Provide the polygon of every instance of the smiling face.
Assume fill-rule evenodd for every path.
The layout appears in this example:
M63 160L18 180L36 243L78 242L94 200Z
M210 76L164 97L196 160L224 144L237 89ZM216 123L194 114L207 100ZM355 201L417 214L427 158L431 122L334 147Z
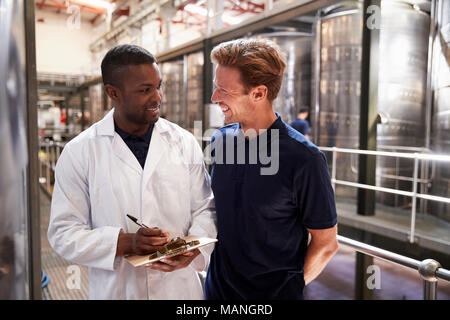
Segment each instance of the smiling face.
M157 65L155 63L151 64L129 65L122 67L118 75L120 75L120 86L104 85L108 94L114 102L115 111L114 114L114 119L121 129L129 133L138 134L147 130L149 125L155 123L159 118L162 95L162 87L161 89L162 80L161 74Z
M243 123L255 116L254 113L254 107L245 88L242 83L239 70L235 68L218 65L216 68L215 85L216 87L210 100L214 103L218 103L225 117L225 124L239 122Z

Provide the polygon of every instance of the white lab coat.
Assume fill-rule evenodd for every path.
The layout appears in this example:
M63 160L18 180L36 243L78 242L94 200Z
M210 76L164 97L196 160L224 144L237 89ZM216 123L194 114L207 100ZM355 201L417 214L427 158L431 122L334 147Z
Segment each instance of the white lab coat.
M143 267L135 268L122 257L115 257L119 232L134 233L139 227L127 218L125 214L131 214L148 226L157 226L170 233L171 237L191 234L216 238L214 199L210 186L210 178L204 167L202 150L191 133L162 118L155 124L144 169L122 139L115 131L112 110L101 120L70 141L65 147L57 163L55 175L56 182L52 199L48 240L56 252L69 261L89 267L89 299L203 299L203 292L197 272L205 269L213 246L202 247L199 254L187 268L167 273L153 270Z

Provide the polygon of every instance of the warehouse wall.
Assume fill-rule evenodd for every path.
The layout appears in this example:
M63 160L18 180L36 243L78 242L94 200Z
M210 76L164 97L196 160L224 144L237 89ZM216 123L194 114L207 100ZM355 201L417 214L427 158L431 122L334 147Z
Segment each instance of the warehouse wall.
M87 74L98 73L101 71L94 69L99 67L92 64L92 58L89 49L89 45L94 39L94 31L92 26L88 21L81 19L79 27L69 27L67 21L70 16L64 12L58 14L52 12L36 9L36 54L37 72L52 73L77 74ZM45 21L39 22L40 18Z

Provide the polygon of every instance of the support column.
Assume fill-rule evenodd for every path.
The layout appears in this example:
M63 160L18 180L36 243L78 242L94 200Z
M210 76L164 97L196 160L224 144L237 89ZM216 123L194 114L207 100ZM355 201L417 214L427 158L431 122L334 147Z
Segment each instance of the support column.
M377 150L377 126L378 104L378 77L379 33L379 29L381 17L381 0L364 0L362 10L362 29L361 75L360 112L360 127L359 148L363 150ZM368 276L367 269L373 262L373 257L360 253L356 253L355 278L355 299L371 300L373 297L373 290L368 289L367 282ZM359 155L358 182L362 184L376 185L376 157L367 155ZM357 214L362 215L371 216L375 214L375 190L358 189L357 198ZM370 239L364 238L365 242Z
M86 126L85 115L86 106L85 105L85 88L81 88L80 91L80 99L81 115L82 113L81 120L81 131L83 131L84 130Z
M266 0L265 3L265 10L263 10L267 13L269 13L273 8L273 0Z
M377 19L381 19L381 0L364 0L363 6L362 23L363 30L362 35L361 72L360 116L360 130L359 145L362 150L377 150L377 125L378 103L378 72L379 68L378 64L379 44L379 21L374 25L369 25L369 20ZM364 184L375 185L376 179L375 175L376 171L376 156L360 155L359 159L358 182ZM375 211L375 191L362 189L358 189L357 200L357 213L361 215L374 215ZM375 7L375 12L370 9Z
M203 117L203 129L205 130L209 128L209 105L211 102L211 98L213 91L213 65L210 58L210 54L213 47L211 39L209 37L202 42L204 42L203 49L204 60L203 75L203 104L204 108Z
M223 28L223 18L222 20L224 10L223 1L224 0L215 0L214 22L214 30L218 30L222 28Z
M27 183L26 187L27 199L28 232L29 252L28 257L29 271L29 298L35 300L42 300L41 277L41 256L40 233L40 213L39 184L38 180L39 172L38 152L39 148L38 144L37 109L37 87L36 64L35 29L35 6L34 1L24 1L25 33L26 61L26 110L26 120L27 134L28 154Z
M164 46L163 50L166 50L170 49L171 29L172 24L172 20L175 15L177 11L177 10L173 5L173 3L168 3L162 6L161 5L159 12L162 22L164 41Z

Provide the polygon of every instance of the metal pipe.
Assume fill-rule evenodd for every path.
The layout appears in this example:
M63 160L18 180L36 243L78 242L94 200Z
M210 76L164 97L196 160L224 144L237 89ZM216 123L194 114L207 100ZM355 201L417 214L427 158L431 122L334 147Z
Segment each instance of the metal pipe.
M425 104L425 124L426 128L425 133L425 148L430 148L431 140L431 136L433 97L433 77L432 73L433 69L433 51L437 27L438 27L438 23L436 17L436 0L431 0L430 24L430 28L428 48L427 73L426 83ZM429 174L429 163L425 162L422 166L421 171L421 177L427 178ZM426 213L427 209L427 202L422 199L420 205L422 213ZM427 185L421 185L421 193L426 193Z
M327 16L323 17L323 20L327 20L342 16L344 16L358 13L359 11L359 9L350 9L352 10L347 10L334 13L326 15Z
M414 179L409 177L396 175L384 174L379 174L380 177L383 178L397 180L412 182L414 181ZM424 184L430 183L433 180L429 179L422 179L418 178L416 181L419 183ZM398 163L396 163L396 169L398 170L399 168Z
M445 269L441 268L440 268L436 270L436 277L442 279L449 281L450 281L450 270Z
M426 300L436 300L437 298L437 281L431 281L423 280L423 299Z
M213 5L212 1L214 0L207 0L207 5L206 24L206 35L210 35L212 31L212 26L210 17L210 13L213 9Z
M424 194L417 194L417 197L423 199L437 201L439 202L450 203L450 198L443 197L430 195Z
M320 111L320 84L321 62L321 31L322 25L321 10L319 10L317 14L316 41L315 48L316 46L315 69L315 76L314 83L315 81L314 96L314 142L319 145L319 133L320 123L319 119Z
M436 0L431 0L430 25L429 37L428 50L427 68L426 89L426 116L425 120L426 124L425 148L430 148L431 132L431 120L432 98L433 94L432 87L432 70L433 50L433 46L435 38L436 31L437 25L436 12L435 14L436 6Z
M38 161L39 167L38 169L39 173L39 177L38 179L39 183L40 183L42 175L42 163L41 158L38 154ZM37 152L41 151L42 146L42 142L40 141L39 140L39 145L38 149L39 151Z
M436 261L432 259L427 259L420 262L418 270L420 274L424 281L423 284L424 284L423 289L423 294L424 300L437 300L437 282L438 280L436 276L436 271L441 268L441 265Z
M364 184L359 183L340 180L333 181L337 184L347 186L360 188L377 191L385 192L390 193L407 196L412 197L413 193L412 192L393 189L390 188L380 187Z
M390 152L380 151L364 150L354 149L340 148L336 147L336 152L349 153L361 154L372 155L382 156L397 157L415 159L415 155L408 153ZM450 155L424 154L418 154L417 157L421 160L432 160L439 161L450 162ZM331 147L324 147L320 146L319 149L325 151L332 151L335 150Z
M378 147L377 145L377 149L396 150L410 151L413 152L420 152L424 153L432 151L431 150L427 148L419 147L398 146L379 145Z
M54 141L50 141L51 151L51 166L52 170L54 170L56 165L56 148L55 143Z
M337 234L337 239L340 244L343 244L351 247L357 251L374 257L379 258L391 263L394 263L414 269L418 271L424 282L423 293L424 300L437 300L437 290L438 278L448 281L450 281L450 271L442 268L438 261L431 259L420 261L407 257L382 249L338 235Z
M332 157L332 184L334 191L335 189L336 173L336 154L335 150L333 150ZM335 147L332 149L336 149Z
M411 226L410 239L410 243L414 243L415 224L416 216L417 195L417 188L418 168L418 162L417 153L413 154L416 156L414 160L413 182L412 191L412 198L411 219Z
M183 93L184 97L183 101L182 118L182 123L185 125L182 127L189 128L192 124L188 123L188 71L188 55L186 54L184 55L183 56Z
M359 188L363 188L371 190L378 191L395 194L412 197L413 193L412 192L404 191L388 188L380 187L369 185L352 182L344 181L335 179L337 180L331 182L336 184L353 187ZM416 197L422 199L431 200L439 202L450 203L450 198L443 197L423 194L416 194Z
M337 239L339 243L349 246L353 248L357 251L382 259L386 261L395 263L417 270L419 269L420 262L414 259L397 254L386 250L375 247L370 245L337 235Z
M46 167L46 179L47 191L50 192L50 174L49 153L49 140L47 139L45 139L46 145L45 143L46 153L46 157L45 161Z

